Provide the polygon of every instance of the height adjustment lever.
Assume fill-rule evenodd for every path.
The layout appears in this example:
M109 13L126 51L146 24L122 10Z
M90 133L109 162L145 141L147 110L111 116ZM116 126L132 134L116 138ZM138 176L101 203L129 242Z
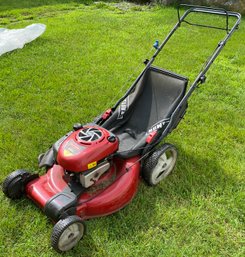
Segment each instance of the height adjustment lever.
M202 76L201 76L199 80L201 84L205 83L206 81L206 76L204 75Z
M153 47L157 50L159 47L159 41L157 39L153 45Z

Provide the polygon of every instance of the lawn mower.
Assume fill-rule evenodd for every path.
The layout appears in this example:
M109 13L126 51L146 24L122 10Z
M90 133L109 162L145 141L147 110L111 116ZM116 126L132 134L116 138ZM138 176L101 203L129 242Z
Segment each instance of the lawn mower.
M73 126L73 130L69 132L52 145L52 147L38 157L39 167L47 169L44 175L33 174L21 169L11 173L3 182L3 193L11 199L17 199L25 195L38 205L49 218L55 223L51 237L51 245L57 252L65 252L74 247L83 236L85 232L85 220L111 214L125 207L135 195L141 176L149 186L154 186L167 177L175 167L177 156L176 147L167 143L159 144L176 127L186 113L188 100L194 90L206 81L206 73L240 23L241 17L239 13L232 12L217 8L188 5L183 5L177 8L178 22L160 45L158 41L153 45L156 50L150 60L145 61L145 67L122 98L118 100L114 106L97 117L93 122L86 124L77 123ZM181 27L182 23L213 29L220 29L226 31L224 39L219 42L216 48L192 84L187 91L188 78L152 65L155 59L177 29ZM225 18L225 27L212 26L190 22L187 17L192 13L215 15ZM234 24L230 27L230 17L235 18ZM184 13L180 16L181 8L185 8Z

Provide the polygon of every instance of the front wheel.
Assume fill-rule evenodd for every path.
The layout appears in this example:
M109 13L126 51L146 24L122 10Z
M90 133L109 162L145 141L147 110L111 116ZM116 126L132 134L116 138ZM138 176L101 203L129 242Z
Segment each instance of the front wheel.
M69 250L73 248L79 241L84 235L85 231L85 225L81 218L75 215L66 218L58 221L55 225L51 236L51 244L54 249L58 252L64 252Z
M23 196L25 189L26 182L28 177L30 177L30 173L24 170L17 170L9 174L9 176L7 176L3 183L2 189L4 194L9 198L12 199L18 199L22 197L20 196Z
M156 185L170 174L174 168L177 160L177 150L173 145L169 144L163 144L160 148L151 154L145 161L142 171L142 176L146 183L151 186L155 186Z

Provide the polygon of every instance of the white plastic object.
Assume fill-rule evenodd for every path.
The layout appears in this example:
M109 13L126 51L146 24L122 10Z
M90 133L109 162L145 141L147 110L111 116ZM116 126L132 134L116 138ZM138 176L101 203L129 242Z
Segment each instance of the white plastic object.
M33 24L21 29L8 29L0 28L0 55L4 54L4 53L12 51L18 48L23 48L25 44L30 42L34 40L38 37L43 34L46 28L46 25L42 24Z

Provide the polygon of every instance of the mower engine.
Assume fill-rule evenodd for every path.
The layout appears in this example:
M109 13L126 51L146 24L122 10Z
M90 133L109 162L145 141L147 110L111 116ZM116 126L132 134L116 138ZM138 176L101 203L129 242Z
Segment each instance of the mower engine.
M62 166L69 174L77 175L81 184L86 188L92 186L105 172L109 170L110 166L110 162L108 161L108 157L118 150L119 143L117 137L107 130L101 127L97 126L85 126L80 129L70 134L64 141L60 146L58 150L57 159L58 164Z

